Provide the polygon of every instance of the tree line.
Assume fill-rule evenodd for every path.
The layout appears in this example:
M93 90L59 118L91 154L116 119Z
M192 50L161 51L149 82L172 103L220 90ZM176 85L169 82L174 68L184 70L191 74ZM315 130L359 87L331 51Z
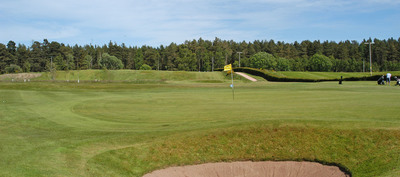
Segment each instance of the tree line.
M119 44L110 41L107 45L100 46L94 45L76 45L72 46L54 41L50 42L46 39L41 42L33 41L31 47L23 44L16 44L13 40L5 44L0 43L0 73L27 72L40 72L54 70L114 69L137 69L200 71L212 71L216 68L221 68L225 65L231 63L236 67L251 67L282 71L319 71L354 72L369 71L369 46L365 42L374 42L371 46L373 70L377 71L400 70L400 37L398 40L391 38L386 40L372 39L365 39L361 42L345 40L338 43L333 41L312 41L306 40L301 42L287 43L280 41L268 40L256 40L252 42L238 42L216 38L212 41L200 39L196 40L186 41L182 44L171 43L167 46L152 47L144 45L140 47L134 46L127 46L123 43Z

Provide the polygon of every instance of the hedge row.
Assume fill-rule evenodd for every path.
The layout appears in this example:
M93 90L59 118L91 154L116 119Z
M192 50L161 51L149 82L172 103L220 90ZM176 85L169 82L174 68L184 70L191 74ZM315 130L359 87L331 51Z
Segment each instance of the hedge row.
M239 68L232 68L237 72L242 72L257 76L263 77L265 79L269 81L284 82L312 82L331 81L338 81L342 78L326 79L320 79L300 78L291 78L279 76L270 71L257 69L245 67L241 67ZM380 75L374 75L374 76L354 77L345 77L344 76L343 81L375 81L379 79Z

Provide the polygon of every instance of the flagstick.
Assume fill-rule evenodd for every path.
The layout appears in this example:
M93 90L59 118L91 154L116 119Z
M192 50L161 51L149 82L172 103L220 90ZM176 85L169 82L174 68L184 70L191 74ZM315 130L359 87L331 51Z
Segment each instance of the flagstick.
M232 64L231 64L224 66L224 71L229 71L227 72L231 71L232 84L231 85L232 89L232 93L233 99L234 101L234 92L233 77L233 71Z
M232 85L233 101L234 99L234 91L233 78L233 68L231 71Z

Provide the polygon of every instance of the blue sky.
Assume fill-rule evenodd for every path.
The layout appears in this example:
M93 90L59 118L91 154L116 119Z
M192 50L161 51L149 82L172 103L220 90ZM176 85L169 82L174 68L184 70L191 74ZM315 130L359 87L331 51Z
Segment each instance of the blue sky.
M124 43L128 46L139 46L146 45L153 46L168 45L172 42L180 44L186 40L199 39L213 40L217 37L226 40L242 41L251 42L255 40L271 40L289 42L308 40L334 41L355 40L359 41L370 38L387 39L392 37L396 39L400 38L400 0L280 0L141 0L43 0L0 0L0 43L7 44L9 40L24 44L31 45L33 41L41 41L45 38L49 40L72 45L76 44L81 45L90 44L101 45L106 44L110 41L120 44Z

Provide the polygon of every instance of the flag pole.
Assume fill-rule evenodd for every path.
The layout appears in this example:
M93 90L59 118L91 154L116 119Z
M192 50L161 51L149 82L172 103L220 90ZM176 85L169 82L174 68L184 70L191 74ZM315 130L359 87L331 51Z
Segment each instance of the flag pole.
M234 91L233 78L233 67L231 71L232 85L231 84L232 89L233 99L234 101Z
M224 71L231 72L232 84L231 85L232 91L233 101L234 99L234 92L233 77L233 71L232 64L230 64L225 66L224 67Z

